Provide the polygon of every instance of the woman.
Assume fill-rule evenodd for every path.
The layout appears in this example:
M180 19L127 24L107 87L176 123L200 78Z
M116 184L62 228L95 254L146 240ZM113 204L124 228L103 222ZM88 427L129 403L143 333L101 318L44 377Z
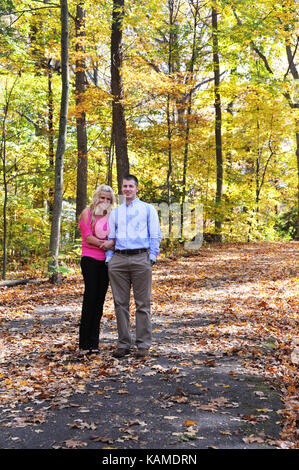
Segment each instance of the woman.
M81 231L82 242L81 261L81 267L85 288L83 297L83 301L79 334L79 344L80 356L99 352L98 348L100 323L103 312L103 306L108 286L108 272L105 260L105 251L112 248L113 242L106 241L109 231L108 218L115 200L112 188L102 184L94 192L90 206L84 209L81 215L79 224Z

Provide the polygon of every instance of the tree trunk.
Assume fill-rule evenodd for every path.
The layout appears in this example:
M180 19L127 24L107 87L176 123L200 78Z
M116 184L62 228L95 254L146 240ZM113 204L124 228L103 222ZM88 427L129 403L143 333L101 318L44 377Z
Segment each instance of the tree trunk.
M61 14L61 56L62 78L62 89L60 111L59 131L58 142L56 151L55 166L55 187L53 211L51 227L50 245L49 249L50 253L49 271L52 275L51 279L53 283L59 281L58 264L58 259L62 205L63 187L63 166L64 154L66 142L68 106L69 94L69 64L68 53L69 31L68 6L67 0L60 0Z
M221 240L221 227L222 229L221 215L219 210L222 198L223 186L223 169L222 146L222 137L221 126L222 122L221 111L221 99L219 87L220 85L220 70L219 59L218 36L218 23L216 5L216 1L212 9L212 18L213 50L213 59L214 81L214 95L215 99L214 103L215 109L215 131L216 153L216 165L217 169L216 192L215 230L220 242Z
M172 164L172 151L171 130L170 109L170 96L168 93L167 100L167 113L166 111L167 117L167 129L168 149L168 160L167 181L167 192L168 204L171 204L171 184Z
M288 63L288 71L290 71L293 78L295 82L295 99L293 103L289 100L289 105L293 108L297 110L299 109L299 85L298 87L299 79L299 75L298 71L297 66L294 60L296 49L294 53L292 52L290 44L287 41L286 46L286 52ZM295 238L299 241L299 121L296 117L295 120L296 145L297 172L297 225ZM290 29L286 25L285 30L287 31Z
M168 0L168 8L169 20L168 24L169 28L168 55L168 73L170 77L175 71L175 43L176 39L175 26L176 19L175 6L176 8L175 0ZM171 106L172 94L168 92L167 97L167 106L166 110L167 126L168 152L168 160L167 183L167 190L168 204L171 204L171 187L172 165L172 140L171 117ZM171 234L172 220L170 215L169 224Z
M115 147L118 187L119 194L121 194L122 180L125 175L129 173L129 164L127 146L127 139L125 113L123 102L124 95L123 91L122 70L122 63L123 59L122 50L122 26L124 14L124 0L113 0L112 24L111 41L111 81L112 103L112 125Z
M108 166L107 175L107 184L112 187L113 179L113 171L114 143L114 137L113 132L111 132L110 141L110 145L111 146L107 147L107 168Z
M52 182L53 180L52 176L54 169L54 131L53 122L54 110L53 95L52 78L51 61L48 61L48 70L47 68L48 76L48 141L49 165L51 173L50 174L50 183L48 193L48 211L50 219L52 219L54 190Z
M84 56L85 48L80 39L85 37L85 10L79 5L77 5L75 25L76 27L76 36L77 40L76 47L77 58L76 63L76 116L77 144L77 182L76 205L76 221L77 221L81 213L86 206L87 202L87 143L86 120L86 114L83 107L85 88L85 73L86 65ZM80 236L80 231L77 223L76 223L75 236L76 238Z
M3 129L1 147L1 155L3 163L3 177L4 191L3 214L3 256L2 275L2 279L5 280L6 278L7 254L7 211L8 189L8 185L6 179L6 137L5 118L3 124ZM5 117L6 119L7 112L5 112Z
M258 117L257 119L257 152L255 174L255 179L256 185L255 189L256 215L256 220L257 228L259 225L259 212L260 190L260 176L261 158L262 154L260 144L260 125ZM259 112L259 107L257 107L257 112Z
M182 201L184 204L186 196L187 176L188 155L189 149L190 122L190 119L192 111L192 95L193 91L191 86L188 96L188 103L186 119L185 130L184 160L183 163L183 176ZM191 59L188 67L188 71L190 75L190 79L191 85L193 81L194 68L196 57L196 50L197 28L197 17L199 9L199 5L198 0L193 6L194 10L193 17L193 31L192 54Z
M18 78L16 78L10 90L6 90L5 94L6 100L4 108L2 124L2 131L0 149L0 157L2 161L3 181L4 190L3 213L3 249L2 278L4 281L6 277L7 257L7 215L8 193L8 188L9 180L7 179L6 158L6 137L7 133L6 124L10 102L11 96L16 82Z
M296 146L297 166L297 205L298 203L297 210L297 224L296 239L299 240L299 131L297 131L296 134ZM296 124L297 130L299 127L299 121L297 121Z

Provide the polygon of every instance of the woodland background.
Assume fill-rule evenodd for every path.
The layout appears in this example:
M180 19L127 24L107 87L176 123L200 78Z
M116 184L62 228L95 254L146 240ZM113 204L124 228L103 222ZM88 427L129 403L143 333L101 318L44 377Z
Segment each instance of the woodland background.
M57 272L68 270L67 263L80 258L80 237L76 220L98 184L106 182L119 192L121 176L129 170L140 179L140 197L149 203L197 201L203 204L205 239L227 242L248 242L264 240L298 239L298 170L299 166L298 91L298 31L296 2L291 0L261 0L255 3L244 0L122 0L50 1L2 0L0 8L0 92L1 154L0 182L2 278L20 266ZM162 247L175 249L181 241L170 238L162 242Z

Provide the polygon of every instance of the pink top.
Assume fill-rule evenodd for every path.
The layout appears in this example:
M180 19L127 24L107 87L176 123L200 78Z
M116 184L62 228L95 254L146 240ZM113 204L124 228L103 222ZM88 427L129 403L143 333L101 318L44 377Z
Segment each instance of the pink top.
M105 260L105 251L94 245L90 244L85 240L88 235L92 235L102 240L106 240L109 233L109 228L108 221L109 215L102 217L97 217L94 228L92 230L91 223L91 214L88 209L88 221L86 224L82 216L79 226L81 230L82 244L81 256L86 256L91 257L98 260Z

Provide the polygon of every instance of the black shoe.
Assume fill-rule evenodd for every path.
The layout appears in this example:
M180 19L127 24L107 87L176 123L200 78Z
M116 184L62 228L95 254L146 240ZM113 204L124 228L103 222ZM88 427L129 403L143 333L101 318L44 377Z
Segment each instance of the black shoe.
M100 350L97 348L93 348L95 349L90 349L87 354L89 355L98 354L100 353Z
M147 356L148 356L149 352L148 349L143 348L139 348L136 353L136 357L139 358L143 358Z
M79 358L82 358L88 355L90 350L88 349L80 349L78 355Z
M124 348L120 348L116 349L113 353L112 356L116 358L121 358L129 354L130 354L130 349Z

